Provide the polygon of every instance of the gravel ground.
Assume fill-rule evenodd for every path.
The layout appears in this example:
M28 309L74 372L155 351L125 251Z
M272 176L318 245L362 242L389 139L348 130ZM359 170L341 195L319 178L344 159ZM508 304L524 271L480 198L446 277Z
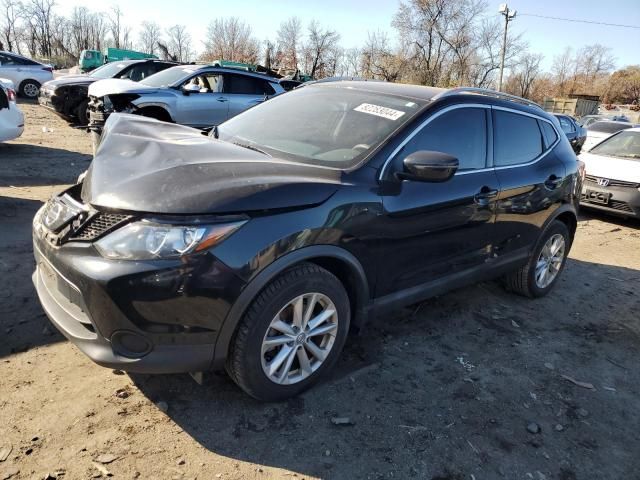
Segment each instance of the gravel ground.
M361 336L351 339L334 374L319 386L297 398L278 404L261 404L245 396L225 375L211 374L200 387L187 375L162 376L126 375L94 365L50 326L37 300L30 278L33 267L29 223L38 206L52 193L73 182L90 163L90 138L35 104L23 104L28 126L22 139L0 145L0 335L0 478L112 478L174 479L368 478L469 479L640 479L640 374L637 367L640 350L640 222L584 213L564 276L550 296L532 301L504 292L498 283L486 283L459 290L377 320ZM346 417L344 425L333 424L334 417Z

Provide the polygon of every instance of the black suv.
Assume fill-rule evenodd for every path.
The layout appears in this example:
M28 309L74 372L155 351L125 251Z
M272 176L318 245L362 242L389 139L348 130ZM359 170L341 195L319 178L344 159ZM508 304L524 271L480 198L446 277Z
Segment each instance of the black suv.
M557 282L573 240L583 173L557 119L526 100L486 90L463 88L451 90L376 82L346 81L305 86L254 107L215 128L209 138L191 128L134 115L115 114L107 122L103 141L84 181L50 200L34 217L35 284L41 301L52 322L91 359L104 366L135 372L196 372L224 368L248 394L263 400L282 399L306 389L335 364L351 327L360 327L374 315L474 282L503 276L508 289L534 298L547 294Z
M179 64L175 62L153 59L143 59L139 60L126 60L107 63L87 74L69 75L48 81L41 86L38 100L41 105L53 111L64 119L79 125L87 125L89 120L88 111L89 98L88 93L89 85L99 80L112 78L127 79L137 82L165 69Z

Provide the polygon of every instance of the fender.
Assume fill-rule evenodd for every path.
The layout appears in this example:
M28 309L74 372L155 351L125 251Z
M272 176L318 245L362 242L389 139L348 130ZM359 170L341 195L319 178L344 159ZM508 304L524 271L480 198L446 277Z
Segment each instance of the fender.
M349 268L356 282L356 307L354 311L354 323L358 324L367 317L371 309L371 299L367 279L363 267L354 255L342 248L331 245L316 245L298 249L279 258L267 266L251 280L243 290L231 308L225 319L216 341L213 359L212 369L219 369L223 368L235 330L244 313L258 293L274 278L292 265L308 260L321 257L325 258L330 257L344 262Z
M577 226L577 209L571 202L567 202L560 205L545 221L540 228L540 238L543 233L553 221L557 220L560 216L567 213L571 214L575 223L574 226ZM574 228L573 230L569 229L572 236L572 238L575 233L576 229ZM532 245L532 250L537 246L537 242L533 247Z
M167 115L173 120L173 116L172 116L170 108L168 104L161 102L147 102L136 104L135 101L130 104L132 105L138 110L150 107L156 107L161 108L166 111Z

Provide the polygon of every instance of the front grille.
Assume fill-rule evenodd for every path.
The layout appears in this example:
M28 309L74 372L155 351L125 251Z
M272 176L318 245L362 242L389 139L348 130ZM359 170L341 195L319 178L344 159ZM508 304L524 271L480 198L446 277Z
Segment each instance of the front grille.
M69 240L91 241L113 230L131 218L131 216L121 214L98 212L92 216L74 233L70 236Z
M623 187L636 188L640 188L640 183L636 183L612 179L607 179L609 182L607 186L610 187ZM589 183L598 185L598 180L606 178L602 177L587 175L585 177L586 182Z
M609 207L617 210L626 212L631 213L635 213L632 209L626 202L614 200L611 200L608 205Z

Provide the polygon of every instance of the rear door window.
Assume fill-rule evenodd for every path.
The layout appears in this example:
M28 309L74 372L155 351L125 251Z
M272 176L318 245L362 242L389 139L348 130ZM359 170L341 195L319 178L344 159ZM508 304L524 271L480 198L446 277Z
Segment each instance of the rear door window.
M438 116L418 132L402 149L397 158L403 159L410 154L419 151L436 151L446 153L457 158L459 162L459 171L466 171L485 168L487 147L486 108L458 108Z
M261 79L243 75L226 74L225 77L225 87L224 89L225 93L235 94L256 95L271 95L275 93L269 82Z
M493 110L494 147L494 163L495 167L516 165L531 162L543 153L542 135L536 119L530 116L499 110Z
M549 122L544 121L540 120L539 123L542 129L545 139L545 144L547 149L549 148L557 141L558 137L555 130Z

